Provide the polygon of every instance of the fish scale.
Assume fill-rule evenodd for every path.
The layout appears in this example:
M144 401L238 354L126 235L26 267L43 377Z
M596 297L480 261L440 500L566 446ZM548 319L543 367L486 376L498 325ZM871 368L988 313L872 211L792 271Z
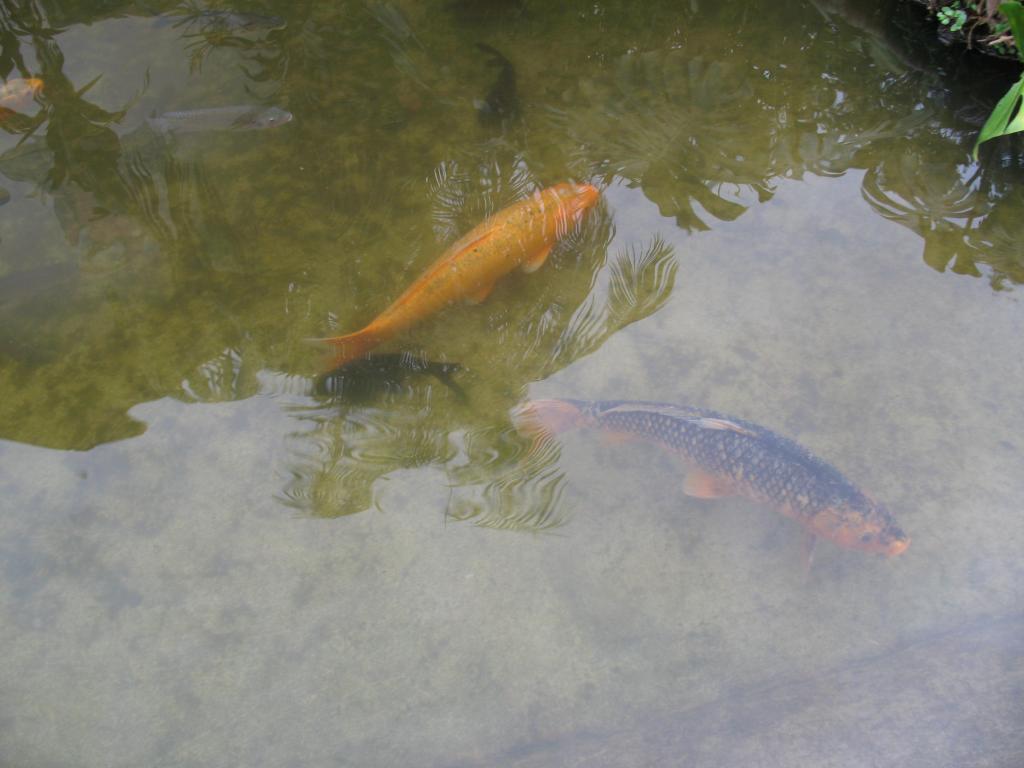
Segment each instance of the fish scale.
M374 348L458 300L483 301L500 278L518 267L530 273L542 265L557 242L579 223L584 213L598 202L601 192L590 184L561 183L542 190L501 210L476 226L454 243L389 306L361 330L345 335L312 341L329 346L329 367L339 367L359 358Z
M755 424L707 409L644 401L536 400L518 409L516 420L527 431L550 433L576 427L594 427L610 433L641 438L658 444L680 457L688 470L686 489L690 495L707 498L731 495L743 496L772 506L802 524L809 535L825 537L844 547L894 555L903 552L910 542L884 506L874 501L834 468L797 443Z

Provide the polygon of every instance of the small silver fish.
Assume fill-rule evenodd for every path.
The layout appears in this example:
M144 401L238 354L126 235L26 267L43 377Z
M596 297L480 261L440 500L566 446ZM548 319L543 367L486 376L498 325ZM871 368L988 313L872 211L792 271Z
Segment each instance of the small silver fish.
M276 106L265 107L245 106L227 106L168 112L147 119L147 123L159 133L192 133L214 131L260 130L280 126L293 120L293 114Z

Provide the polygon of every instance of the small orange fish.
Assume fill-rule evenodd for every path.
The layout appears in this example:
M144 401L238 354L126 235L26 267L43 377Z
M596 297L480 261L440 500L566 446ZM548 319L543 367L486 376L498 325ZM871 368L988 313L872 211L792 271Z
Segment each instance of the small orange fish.
M336 368L364 355L373 348L449 305L463 299L478 303L489 295L497 280L519 267L529 274L541 266L558 240L567 234L599 200L599 189L587 184L561 183L540 191L502 210L475 227L451 246L387 308L363 329L348 335L314 340L331 346L330 368Z
M0 86L0 106L12 110L21 110L28 106L35 95L42 91L44 83L40 78L14 78Z

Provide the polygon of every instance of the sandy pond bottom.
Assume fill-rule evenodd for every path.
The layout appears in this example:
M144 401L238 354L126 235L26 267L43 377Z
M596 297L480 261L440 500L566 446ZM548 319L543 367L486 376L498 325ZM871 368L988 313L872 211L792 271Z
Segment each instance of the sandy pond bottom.
M0 531L5 567L0 602L0 757L5 765L375 765L1016 766L1024 750L1020 721L1024 687L1020 483L1011 470L1019 455L1021 339L1015 301L990 296L984 284L931 273L916 263L914 238L891 231L838 231L814 225L814 183L795 186L742 224L687 241L674 300L642 328L627 329L598 353L530 390L533 395L629 396L693 402L745 416L792 435L871 484L914 538L908 554L890 561L824 546L809 579L801 568L799 537L788 522L743 500L691 501L680 496L678 467L653 449L601 445L584 435L566 437L560 469L567 475L567 524L548 535L503 532L445 520L447 477L437 466L395 471L376 486L376 509L333 521L300 516L280 504L298 423L288 409L303 398L259 396L225 404L187 404L167 398L134 407L130 415L148 425L144 435L77 453L0 442ZM758 232L771 232L772 216L787 221L789 250L762 235L766 260L759 269L740 261L731 275L709 267ZM667 226L643 198L621 188L608 194L617 216L648 232ZM958 333L936 346L936 330L952 316ZM894 242L908 254L903 261L875 255ZM802 250L822 253L815 262L789 260ZM821 321L789 324L787 309ZM843 256L856 235L862 258ZM758 301L740 300L758 282ZM697 340L717 351L705 359Z

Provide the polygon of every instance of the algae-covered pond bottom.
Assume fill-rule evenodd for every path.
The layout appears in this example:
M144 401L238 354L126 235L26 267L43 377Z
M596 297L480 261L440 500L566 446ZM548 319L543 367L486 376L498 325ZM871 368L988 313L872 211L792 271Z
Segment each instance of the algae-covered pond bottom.
M1015 144L996 144L971 161L975 104L924 65L898 13L858 13L837 3L671 4L397 3L184 6L54 2L0 5L4 81L44 82L0 127L0 321L0 765L618 766L1018 766L1024 758L1024 557L1024 320L1017 224L1024 213ZM890 559L819 542L808 573L799 526L762 503L685 496L681 463L653 445L602 441L595 431L568 432L534 453L511 426L509 411L530 397L673 402L729 413L797 440L886 506L911 539L905 552ZM381 347L379 362L329 389L316 385L317 351L303 341L364 326L467 230L535 190L568 180L595 185L602 199L535 272L504 277L484 303L452 305ZM225 107L202 115L291 115L282 123L165 131L169 115Z

